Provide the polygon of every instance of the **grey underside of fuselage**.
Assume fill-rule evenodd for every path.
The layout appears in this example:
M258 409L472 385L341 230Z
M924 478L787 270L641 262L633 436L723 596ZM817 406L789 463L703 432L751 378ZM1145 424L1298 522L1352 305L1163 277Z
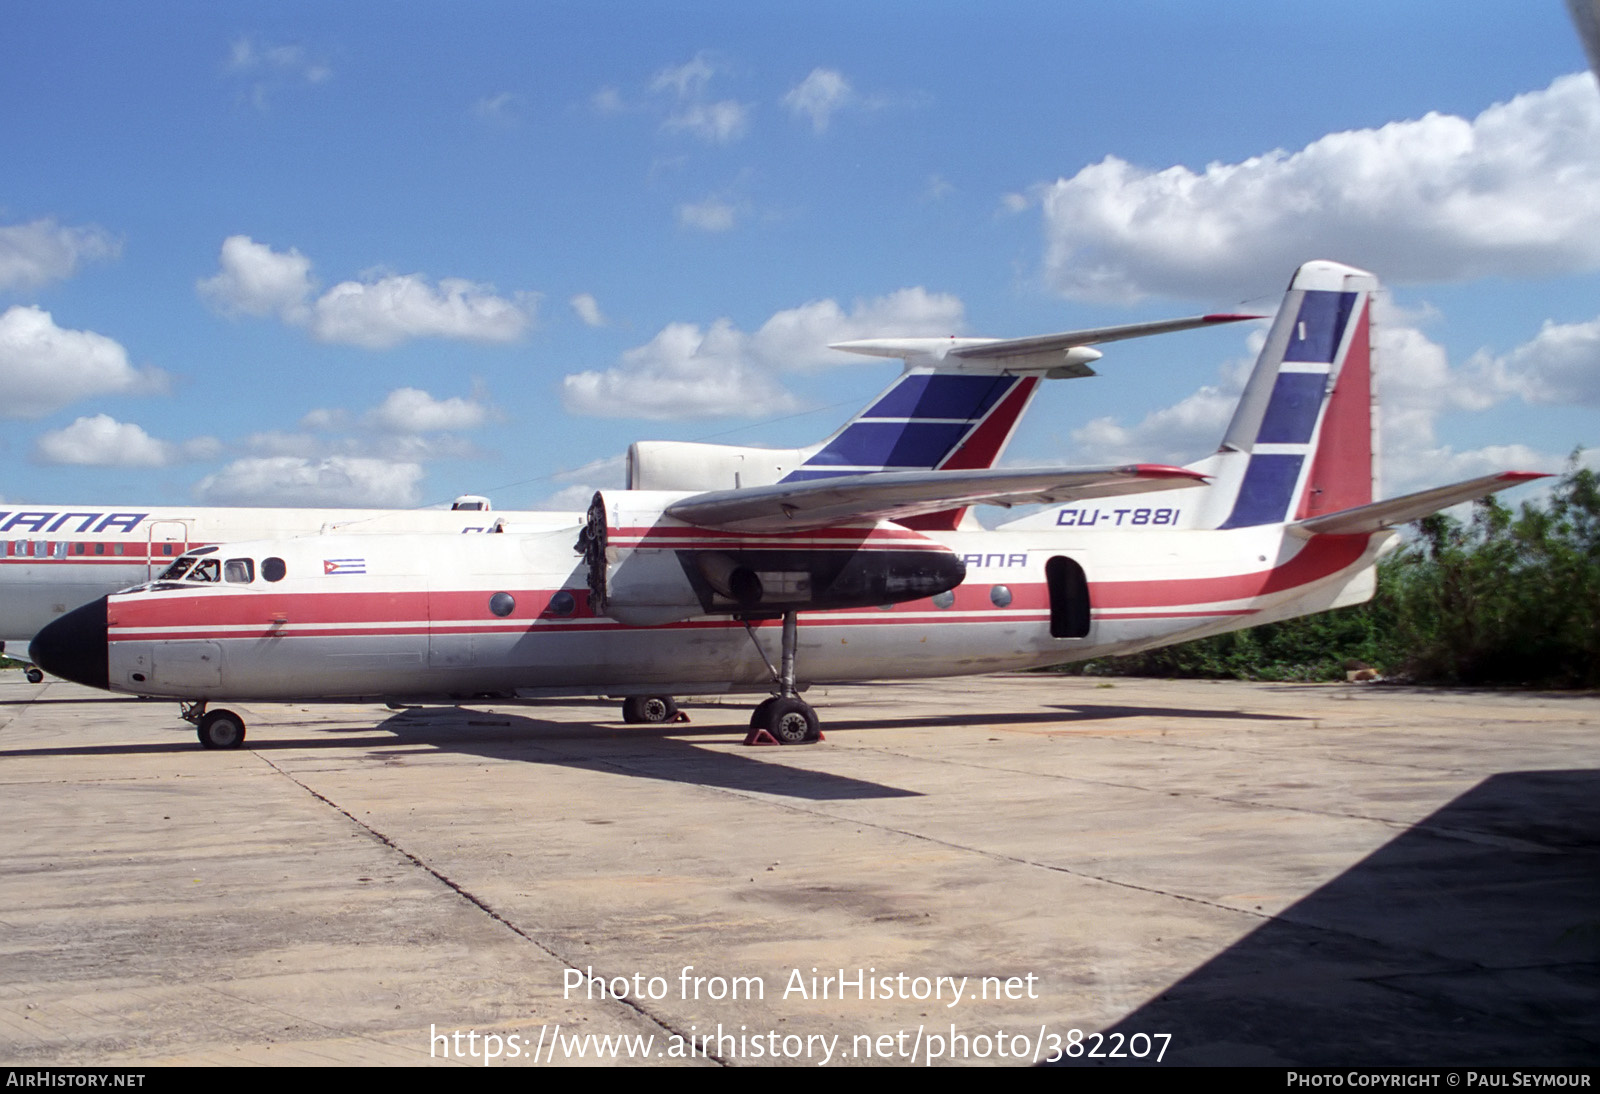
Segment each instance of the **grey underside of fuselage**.
M653 687L679 694L766 690L772 675L741 624L701 627L541 631L507 635L316 637L225 639L204 644L211 650L197 655L196 643L116 642L110 669L112 689L128 690L127 675L137 670L147 675L139 693L214 699L283 699L301 696L395 696L527 691L572 694L619 694ZM1093 639L1051 639L1046 620L1020 620L1014 623L971 623L961 626L911 623L801 626L797 660L802 683L975 674L1066 662L1094 654ZM758 631L768 661L779 661L778 627L771 623Z

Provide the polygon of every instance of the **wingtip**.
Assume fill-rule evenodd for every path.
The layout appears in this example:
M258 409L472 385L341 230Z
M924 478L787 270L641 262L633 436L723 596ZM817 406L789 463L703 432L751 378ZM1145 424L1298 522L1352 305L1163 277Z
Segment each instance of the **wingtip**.
M1192 469L1170 465L1150 464L1131 465L1130 470L1139 477L1150 478L1187 478L1201 483L1208 481L1208 476Z

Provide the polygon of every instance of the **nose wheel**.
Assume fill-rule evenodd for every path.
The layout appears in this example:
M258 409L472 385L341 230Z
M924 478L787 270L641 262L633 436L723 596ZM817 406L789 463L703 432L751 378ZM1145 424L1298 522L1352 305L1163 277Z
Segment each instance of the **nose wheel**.
M245 740L246 728L244 720L237 713L224 709L207 711L206 700L180 702L180 714L183 719L196 726L198 739L203 748L210 750L230 750L240 748Z

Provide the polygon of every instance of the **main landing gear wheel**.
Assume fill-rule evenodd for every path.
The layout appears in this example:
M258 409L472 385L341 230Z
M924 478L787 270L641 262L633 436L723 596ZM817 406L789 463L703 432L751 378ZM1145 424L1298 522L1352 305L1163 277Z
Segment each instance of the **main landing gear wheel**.
M623 718L626 723L635 724L660 724L672 721L678 715L678 708L672 696L655 696L630 696L625 698L623 704Z
M24 669L25 680L32 684L38 684L43 682L43 675L42 671L35 667L30 666Z
M757 707L757 712L763 715L761 724L757 728L764 729L783 746L816 742L821 736L820 723L814 709L807 703L796 697L775 697Z
M242 744L246 735L245 723L240 716L231 711L220 709L207 712L198 722L197 733L201 745L207 749L224 750L238 749Z

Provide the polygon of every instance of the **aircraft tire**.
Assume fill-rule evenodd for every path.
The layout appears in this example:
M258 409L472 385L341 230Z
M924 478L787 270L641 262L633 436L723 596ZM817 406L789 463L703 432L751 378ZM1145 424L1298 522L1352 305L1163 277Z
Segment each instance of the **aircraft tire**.
M773 704L778 701L779 696L771 696L760 703L752 712L749 724L752 729L766 727L768 715Z
M246 728L243 719L232 711L220 709L210 711L203 716L197 725L197 737L204 748L214 750L228 750L240 748L245 738Z
M818 740L821 732L820 723L813 708L802 700L790 697L780 697L769 701L773 704L767 709L763 726L780 744L789 745L812 743Z
M42 671L34 667L30 667L24 670L25 678L29 683L35 684L42 683L43 679L43 675Z
M661 724L671 721L678 712L677 704L671 696L630 696L624 699L623 708L624 721L633 724Z

